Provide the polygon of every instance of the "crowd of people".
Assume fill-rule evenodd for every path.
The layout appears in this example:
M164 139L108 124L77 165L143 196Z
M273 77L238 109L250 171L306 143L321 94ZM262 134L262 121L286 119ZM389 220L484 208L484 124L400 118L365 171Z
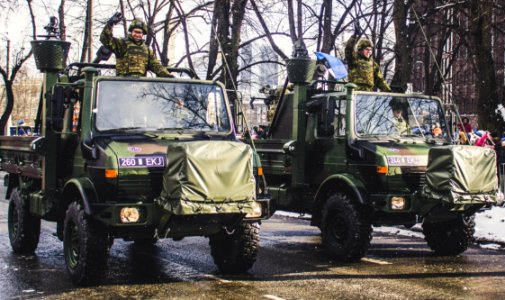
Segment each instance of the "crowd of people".
M250 133L249 128L246 127L242 135L242 138L247 140L248 139L266 139L267 137L267 127L264 125L260 125L258 126L254 126L251 131Z

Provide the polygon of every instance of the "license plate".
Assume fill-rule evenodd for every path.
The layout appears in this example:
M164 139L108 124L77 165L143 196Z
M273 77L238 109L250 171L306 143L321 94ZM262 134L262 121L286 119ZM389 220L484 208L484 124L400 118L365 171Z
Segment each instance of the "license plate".
M136 157L120 157L118 160L119 167L127 167L132 168L139 167L150 168L165 167L166 164L164 156L138 156Z

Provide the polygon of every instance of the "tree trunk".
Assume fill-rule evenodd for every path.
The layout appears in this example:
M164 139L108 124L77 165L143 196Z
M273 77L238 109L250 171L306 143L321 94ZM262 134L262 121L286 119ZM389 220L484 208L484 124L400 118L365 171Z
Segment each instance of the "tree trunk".
M412 60L411 48L408 35L408 29L406 25L407 15L407 8L404 0L395 0L394 2L393 17L396 41L394 49L396 57L395 70L391 85L393 89L397 89L401 91L405 91L407 87L407 83L410 81L410 77Z
M0 119L0 135L4 135L5 133L6 126L13 109L14 102L13 83L11 80L7 80L9 81L4 81L4 86L6 94L6 104L5 109Z
M58 8L59 23L60 37L61 40L66 40L66 34L65 15L65 0L61 0L60 2L60 6Z
M503 129L503 120L496 114L495 110L498 104L498 92L494 62L492 57L491 38L491 33L492 5L484 1L470 1L470 8L471 20L470 29L474 40L473 44L475 48L476 70L477 79L479 127L485 130L498 130L500 133Z

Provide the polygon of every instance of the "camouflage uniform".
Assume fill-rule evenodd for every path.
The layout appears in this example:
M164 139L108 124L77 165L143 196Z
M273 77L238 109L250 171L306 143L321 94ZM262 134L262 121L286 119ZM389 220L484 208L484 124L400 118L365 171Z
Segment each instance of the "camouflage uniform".
M358 38L355 34L347 42L345 50L345 56L348 64L349 72L348 78L350 83L351 82L358 86L357 90L372 91L376 88L378 88L382 91L391 91L380 70L378 64L374 61L372 57L368 58L365 57L359 53L355 49ZM363 40L359 42L359 46L363 47L364 46L372 46L371 42L367 40Z
M401 135L408 134L409 132L409 126L406 121L402 118L394 118L394 125L396 129L399 133Z
M139 41L135 41L129 33L127 38L121 38L121 39L113 37L112 27L110 24L106 24L101 34L100 39L101 43L112 51L116 56L116 71L118 76L145 76L148 70L153 72L160 77L173 77L157 58L153 50L149 48L147 44L143 40Z

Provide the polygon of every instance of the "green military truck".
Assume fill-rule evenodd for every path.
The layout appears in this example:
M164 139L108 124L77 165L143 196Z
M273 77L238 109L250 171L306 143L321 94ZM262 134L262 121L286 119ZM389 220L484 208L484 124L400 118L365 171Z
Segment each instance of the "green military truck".
M98 282L106 272L109 251L114 239L119 238L148 246L163 238L181 239L188 236L207 236L215 263L221 272L235 273L249 270L255 261L259 245L260 220L271 216L270 199L257 157L250 146L237 140L226 94L221 83L190 78L117 77L100 75L114 66L98 64L65 64L69 43L59 40L49 39L32 43L37 66L44 74L44 81L37 119L37 134L26 136L0 136L0 168L9 174L4 178L9 201L8 230L12 248L15 253L33 253L38 245L41 220L57 222L57 238L63 241L65 263L72 281L77 284L89 284Z
M321 228L322 242L329 254L342 261L358 261L365 255L371 240L372 226L391 225L411 226L421 222L427 244L437 253L444 255L456 255L466 250L472 240L474 231L474 213L498 202L495 150L481 147L458 145L453 141L452 122L447 121L449 117L459 118L454 108L445 110L440 99L431 96L408 94L362 92L354 90L355 85L322 80L313 81L315 62L307 57L300 56L287 61L288 79L295 85L292 92L283 91L277 102L267 139L254 141L277 209L311 214L311 225Z

